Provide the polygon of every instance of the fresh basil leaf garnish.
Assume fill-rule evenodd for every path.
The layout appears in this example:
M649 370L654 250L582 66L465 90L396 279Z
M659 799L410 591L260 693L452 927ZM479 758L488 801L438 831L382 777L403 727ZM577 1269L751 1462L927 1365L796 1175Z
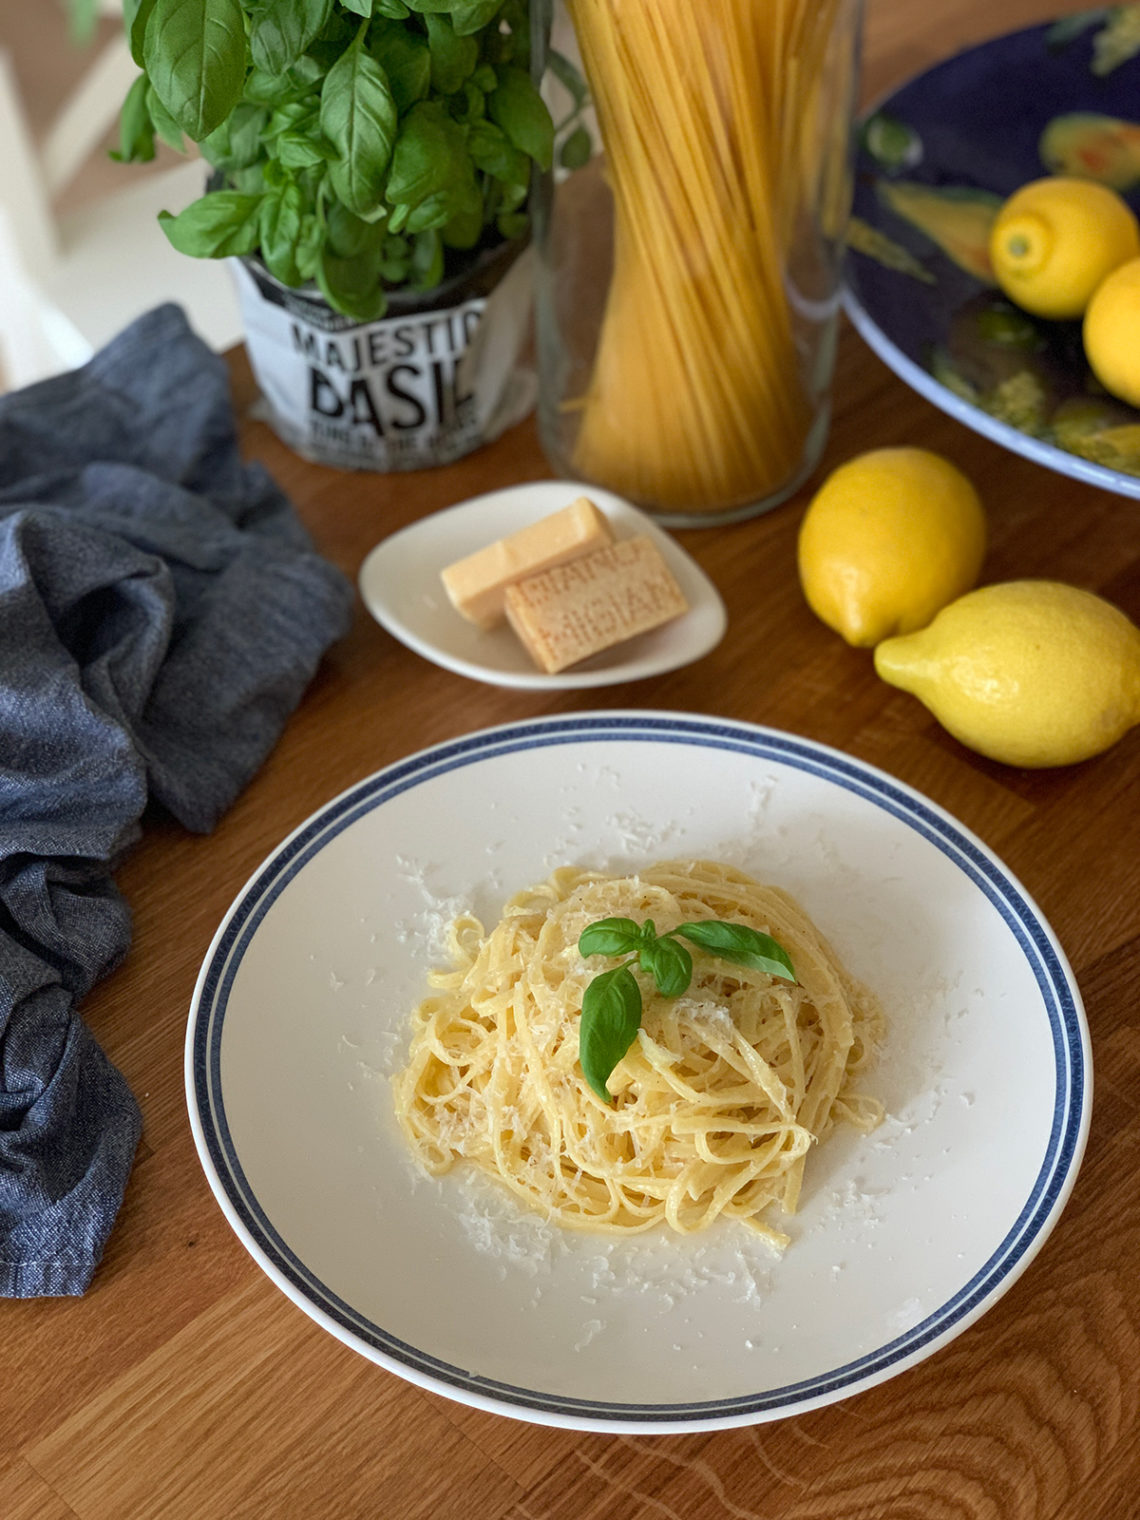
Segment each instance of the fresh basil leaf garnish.
M637 949L641 939L640 926L632 919L621 917L611 917L594 922L584 930L578 941L579 952L584 956L600 954L610 956L627 954Z
M653 976L657 989L661 996L671 999L680 996L690 986L693 967L692 958L688 951L673 938L663 936L644 946L639 953L639 967Z
M613 1100L606 1084L614 1068L629 1049L641 1024L642 992L630 966L634 963L653 980L659 995L672 1000L685 992L691 984L693 965L691 953L677 941L679 936L721 959L795 982L795 973L789 956L774 938L748 926L715 920L683 923L659 936L651 918L639 924L627 917L608 917L590 925L579 935L578 948L581 955L629 956L623 964L594 978L585 988L579 1025L579 1063L590 1087L607 1103Z
M593 978L586 989L583 999L579 1033L579 1060L586 1079L593 1091L607 1104L613 1101L606 1084L613 1071L632 1045L640 1026L642 1007L641 991L636 979L626 964Z
M748 926L713 920L680 925L675 932L708 952L732 963L746 966L791 981L796 981L791 959L774 938Z

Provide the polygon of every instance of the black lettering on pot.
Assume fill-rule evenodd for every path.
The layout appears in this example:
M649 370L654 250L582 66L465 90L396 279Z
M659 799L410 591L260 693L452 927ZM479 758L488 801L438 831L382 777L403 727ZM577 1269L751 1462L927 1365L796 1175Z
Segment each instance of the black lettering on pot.
M318 338L314 332L303 330L298 323L294 322L290 325L294 348L311 361L319 360Z
M373 400L370 387L366 379L361 378L353 381L350 387L349 400L352 422L357 425L371 427L378 436L383 436L384 430L380 417Z
M393 399L407 402L414 410L414 415L406 421L394 416L391 420L391 425L395 428L405 430L421 428L427 420L428 414L422 402L414 392L404 389L397 383L398 377L407 376L414 382L420 378L420 371L411 365L393 365L386 375L386 387L389 394Z
M309 374L310 381L309 394L310 411L318 415L328 417L340 417L344 411L344 402L337 393L328 377L319 369L310 365Z

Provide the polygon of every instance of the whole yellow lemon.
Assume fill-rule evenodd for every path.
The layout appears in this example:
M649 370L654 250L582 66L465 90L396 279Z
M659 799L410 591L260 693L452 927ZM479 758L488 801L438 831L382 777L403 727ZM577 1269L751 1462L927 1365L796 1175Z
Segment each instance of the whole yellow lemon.
M995 278L1006 295L1023 309L1049 319L1073 319L1082 315L1099 283L1117 267L1140 254L1140 223L1116 190L1090 180L1059 176L1035 180L1015 192L1001 207L991 230L989 252Z
M925 630L880 643L873 656L876 670L883 680L915 695L959 742L992 759L1023 767L1059 766L1084 760L1109 748L1140 720L1140 631L1122 611L1093 593L1057 581L1029 580L992 584L969 593L946 607Z
M1108 392L1136 407L1140 407L1140 258L1135 258L1116 268L1097 288L1086 312L1082 333L1085 353L1094 374Z
M805 597L815 614L853 646L868 647L893 634L904 633L925 626L939 609L975 584L986 550L986 522L982 504L971 482L954 466L936 453L912 447L878 449L855 457L831 473L809 504L798 539L798 570Z

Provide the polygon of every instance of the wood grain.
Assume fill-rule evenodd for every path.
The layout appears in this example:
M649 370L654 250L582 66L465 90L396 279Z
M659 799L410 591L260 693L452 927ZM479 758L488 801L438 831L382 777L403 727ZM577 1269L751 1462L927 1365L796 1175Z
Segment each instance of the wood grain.
M82 1299L0 1306L0 1515L5 1520L414 1520L1129 1520L1140 1513L1140 1019L1140 729L1098 760L1056 772L1011 771L959 747L914 700L877 682L867 652L850 650L809 614L795 582L795 540L808 492L747 525L679 534L720 587L731 616L726 641L695 667L624 689L550 695L485 688L420 661L358 610L351 634L333 650L266 766L210 837L192 837L156 816L118 876L136 918L130 956L90 997L84 1013L141 1100L145 1135L118 1224L92 1290ZM1097 1097L1087 1157L1068 1208L1039 1256L986 1316L926 1363L853 1399L785 1421L725 1432L646 1438L549 1430L487 1415L414 1388L347 1350L291 1306L245 1254L211 1197L192 1145L182 1088L182 1040L196 974L218 921L250 873L290 829L342 788L416 748L487 725L542 714L633 705L723 715L781 726L880 765L947 807L1003 856L1051 921L1081 982L1095 1044ZM953 457L979 485L993 526L985 578L1050 575L1101 591L1140 621L1140 506L1048 473L972 434L913 395L847 330L839 353L835 419L824 468L872 444L920 443ZM404 523L480 491L549 474L529 423L456 466L410 477L350 477L303 462L247 417L244 441L294 498L323 551L353 576L374 542ZM866 98L957 47L1045 16L1040 2L871 0L867 32ZM241 354L232 360L236 401L244 416L254 391Z

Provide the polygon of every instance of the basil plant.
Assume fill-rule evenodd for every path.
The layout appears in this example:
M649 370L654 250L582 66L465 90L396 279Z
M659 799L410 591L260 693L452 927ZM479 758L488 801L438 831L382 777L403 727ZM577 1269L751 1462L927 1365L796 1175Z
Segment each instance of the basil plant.
M181 151L189 137L215 171L206 194L178 214L159 217L170 241L180 252L197 257L255 256L287 287L315 282L333 309L362 322L382 316L392 289L430 290L486 248L527 234L527 199L532 165L548 170L554 153L554 123L530 72L530 0L123 0L133 58L143 69L123 102L118 159L134 163L154 158L156 137Z

